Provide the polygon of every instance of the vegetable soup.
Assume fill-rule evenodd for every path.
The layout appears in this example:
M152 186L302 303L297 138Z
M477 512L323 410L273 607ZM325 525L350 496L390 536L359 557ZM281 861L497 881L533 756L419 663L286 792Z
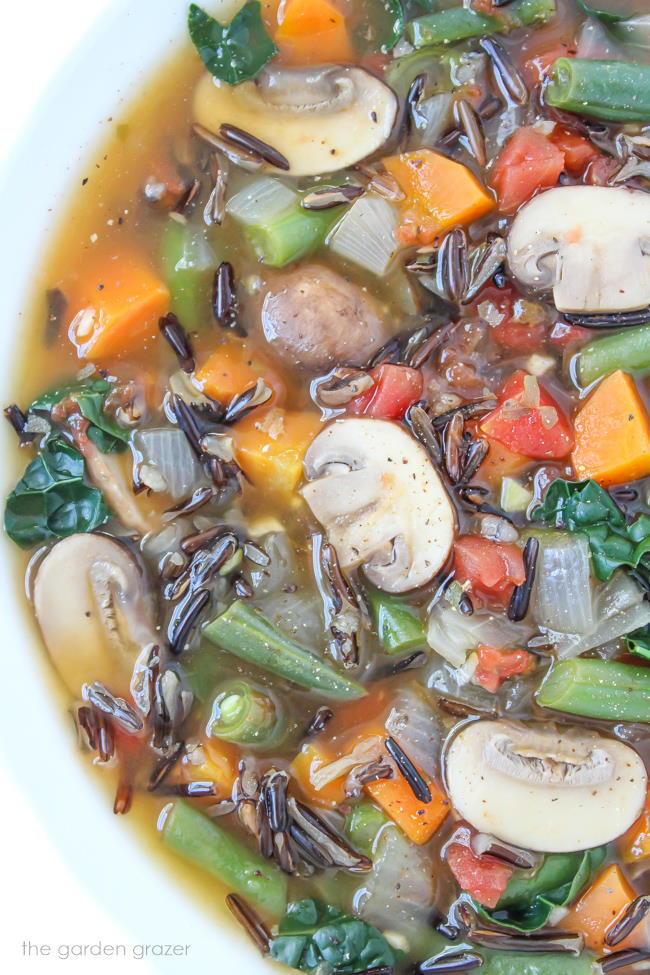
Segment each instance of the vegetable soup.
M485 975L589 975L641 971L650 956L650 421L650 19L647 0L248 0L225 22L192 3L178 52L124 114L107 120L102 149L84 171L35 284L19 397L4 413L16 432L16 487L6 500L5 528L20 554L31 607L86 758L114 793L114 813L135 819L170 865L191 872L203 901L226 906L269 961L316 975L481 972Z

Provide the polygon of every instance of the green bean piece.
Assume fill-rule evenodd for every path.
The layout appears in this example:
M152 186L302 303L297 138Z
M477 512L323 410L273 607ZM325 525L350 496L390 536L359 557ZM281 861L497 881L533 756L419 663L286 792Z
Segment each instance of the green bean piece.
M209 244L202 229L170 217L164 230L162 249L162 263L166 281L171 297L171 310L189 332L210 325L212 321L211 302L211 282L218 263L216 256Z
M365 591L377 633L387 653L398 654L426 644L426 638L422 624L414 609L398 597L390 595L376 588L369 583L365 583Z
M231 890L251 900L260 908L274 918L283 914L287 900L287 881L285 876L275 864L255 853L238 839L183 800L174 803L165 820L163 828L163 838L166 845L176 853L209 872Z
M650 324L646 324L594 340L582 348L576 359L577 377L583 387L589 386L598 379L619 370L643 372L650 369Z
M310 690L316 690L324 697L343 700L356 699L366 695L366 690L362 685L346 677L327 662L319 658L283 634L253 608L242 600L237 600L230 605L227 610L206 626L203 634L215 644L254 665Z
M538 704L543 707L591 718L621 721L650 722L650 669L606 660L577 658L556 663L536 695Z
M362 801L354 806L346 817L344 828L346 834L356 849L371 858L379 834L387 824L391 822L381 810L369 801Z
M556 13L555 0L515 0L504 9L500 17L481 14L474 10L462 7L443 10L411 20L407 27L407 37L411 44L417 48L440 44L448 44L490 33L507 32L520 26L534 26L550 20Z
M550 82L545 91L546 102L556 108L608 121L629 122L647 122L650 118L650 65L633 62L563 58L558 58L550 72Z
M298 203L271 221L264 224L248 225L244 230L259 258L270 267L281 268L312 253L322 245L329 231L342 214L338 207L321 211L310 211L303 208Z
M515 952L492 952L484 951L484 965L477 971L482 975L548 975L596 975L600 968L595 966L593 956L585 952L580 957L574 957L565 953L545 953L535 954Z
M279 706L269 694L243 681L238 681L231 684L216 697L207 730L209 735L241 745L263 747L270 747L279 743L286 728L283 715Z

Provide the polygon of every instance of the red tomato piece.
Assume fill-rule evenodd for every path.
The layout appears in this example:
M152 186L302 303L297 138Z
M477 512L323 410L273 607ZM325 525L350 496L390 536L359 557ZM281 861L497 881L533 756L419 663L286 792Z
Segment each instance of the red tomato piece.
M587 166L601 155L597 149L590 143L588 139L565 127L557 125L549 137L552 143L557 146L564 155L566 169L571 175L580 176Z
M495 162L491 177L491 184L497 194L499 211L506 213L512 213L529 200L541 189L555 186L564 167L564 154L547 137L533 127L523 127L510 137Z
M409 367L392 364L381 364L370 372L375 381L374 387L352 400L348 406L348 412L358 415L362 414L367 416L388 419L401 419L410 405L421 398L423 390L423 377L420 371Z
M468 846L454 842L446 848L445 857L454 876L462 890L470 894L478 903L488 908L496 907L505 890L514 869L507 864L486 856L477 856Z
M571 424L556 402L540 383L521 370L513 374L504 384L499 395L499 406L484 418L480 426L481 431L491 438L500 442L513 451L535 459L558 459L567 456L573 448L574 438ZM535 402L532 394L537 389Z
M497 542L479 535L467 535L457 538L454 547L454 558L455 578L462 583L469 582L473 593L486 597L505 605L509 602L514 586L523 584L526 574L521 550L513 543Z
M549 337L550 344L559 348L565 348L572 345L588 341L591 337L592 333L589 329L563 322L557 322L553 327Z
M523 65L523 72L526 80L531 87L545 80L551 68L560 57L576 57L577 49L567 42L562 42L554 48L540 51L525 61ZM534 41L534 34L528 44Z
M606 186L612 177L620 168L620 162L610 156L599 155L588 167L585 177L585 182L591 185Z
M544 345L547 335L547 322L539 306L519 298L511 285L501 289L489 284L480 294L475 305L475 314L480 315L479 306L483 306L485 302L492 304L503 318L495 324L491 324L490 333L493 339L505 348L519 352L536 352Z
M513 650L492 648L487 646L480 646L478 650L479 663L474 673L474 681L492 693L496 693L506 679L516 675L529 673L535 667L535 658L531 653L518 649Z

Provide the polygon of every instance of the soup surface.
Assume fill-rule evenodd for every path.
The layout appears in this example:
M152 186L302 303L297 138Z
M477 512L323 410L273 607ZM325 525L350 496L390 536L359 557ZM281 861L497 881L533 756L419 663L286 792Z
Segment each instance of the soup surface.
M650 423L645 376L650 372L650 16L643 0L270 0L246 3L228 24L192 4L180 51L122 117L106 121L108 136L69 204L55 245L34 281L32 322L21 367L21 400L4 411L18 436L17 486L5 503L5 529L22 552L30 603L84 752L114 792L114 813L139 820L170 866L188 864L204 901L226 904L265 955L308 974L482 971L486 975L577 975L639 969L650 955L650 480Z

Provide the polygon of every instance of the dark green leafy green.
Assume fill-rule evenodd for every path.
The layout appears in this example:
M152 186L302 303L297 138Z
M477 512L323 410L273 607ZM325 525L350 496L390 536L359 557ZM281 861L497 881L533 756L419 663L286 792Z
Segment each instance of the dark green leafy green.
M308 899L290 904L279 926L279 933L272 941L270 956L288 966L311 974L324 965L338 973L359 973L375 967L394 966L397 957L381 932L361 919L344 914L338 909L313 899Z
M572 903L589 882L593 875L603 863L606 855L606 847L601 847L579 853L569 854L547 854L539 867L531 871L517 870L512 876L496 908L489 910L475 903L477 912L488 921L518 932L530 933L539 930L547 924L555 908L567 906Z
M202 60L212 75L232 86L255 77L261 69L277 52L277 47L267 32L263 22L260 2L253 0L243 6L228 25L223 25L194 3L189 6L188 25L190 36Z
M125 450L129 441L129 433L116 422L114 418L104 412L107 395L113 390L112 383L102 379L92 379L72 383L52 389L34 401L29 408L29 412L42 412L51 413L52 409L64 399L72 399L77 403L82 414L89 422L88 437L103 453L116 453Z
M627 647L629 651L650 661L650 626L647 626L630 634L626 638Z
M564 528L571 532L582 532L589 541L595 575L602 581L607 581L618 567L650 569L650 515L640 514L633 523L628 524L623 514L604 488L592 480L577 482L555 479L548 488L543 504L534 511L533 518L558 528Z
M614 24L628 19L640 11L634 8L639 6L638 0L636 4L631 0L624 2L619 0L586 0L577 0L578 4L585 13L589 15L597 18L608 24Z
M39 454L28 466L22 478L8 498L5 510L5 529L10 538L20 546L27 549L56 538L63 538L78 532L90 531L102 524L110 517L110 512L103 499L101 492L84 483L84 458L75 448L59 437L49 437Z
M385 53L391 51L403 35L406 27L406 20L404 11L401 0L375 0L375 3L384 9L385 14L386 28L381 44L381 50Z

